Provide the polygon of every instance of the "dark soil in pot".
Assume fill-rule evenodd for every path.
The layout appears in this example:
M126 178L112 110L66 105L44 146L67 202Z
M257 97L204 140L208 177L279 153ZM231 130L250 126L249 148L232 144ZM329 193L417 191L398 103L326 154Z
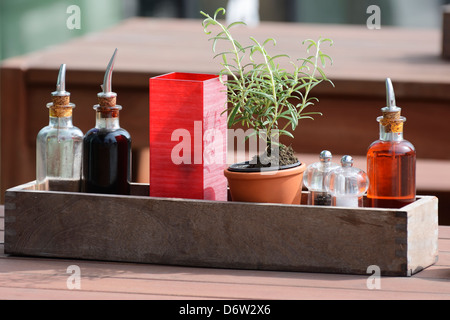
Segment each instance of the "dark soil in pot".
M251 161L249 161L233 164L229 168L230 171L249 172L257 172L265 170L277 170L290 168L298 166L301 164L295 155L292 147L280 144L277 151L273 146L268 153L268 148L263 154L255 156Z

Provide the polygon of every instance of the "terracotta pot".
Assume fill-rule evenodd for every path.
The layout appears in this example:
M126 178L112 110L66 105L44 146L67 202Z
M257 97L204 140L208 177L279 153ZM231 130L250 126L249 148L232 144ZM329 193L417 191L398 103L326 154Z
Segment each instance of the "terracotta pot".
M225 169L224 173L228 180L232 201L252 202L269 203L300 204L301 198L302 184L303 174L306 168L305 163L300 163L294 167L270 171L256 172L239 172L230 170L230 168Z

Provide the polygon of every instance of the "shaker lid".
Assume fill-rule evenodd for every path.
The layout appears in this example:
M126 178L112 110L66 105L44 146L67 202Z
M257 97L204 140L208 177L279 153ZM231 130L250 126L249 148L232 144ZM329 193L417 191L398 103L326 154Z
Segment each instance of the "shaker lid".
M332 157L332 156L331 152L327 150L324 150L320 153L319 158L320 160L326 162L327 162L331 161Z
M352 167L353 165L353 158L351 156L347 155L346 155L341 158L341 163L342 167Z

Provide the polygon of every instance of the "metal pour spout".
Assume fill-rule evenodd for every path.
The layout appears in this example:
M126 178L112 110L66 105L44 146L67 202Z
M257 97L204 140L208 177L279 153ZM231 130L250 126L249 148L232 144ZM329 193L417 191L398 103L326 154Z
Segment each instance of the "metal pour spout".
M61 64L57 80L56 89L56 91L52 92L52 96L57 97L70 96L70 92L65 91L65 87L66 79L65 81L66 71L66 64Z
M396 102L395 95L391 79L387 77L386 82L386 96L387 102L386 107L388 110L389 111L398 111L402 108L400 108L396 106Z
M108 98L115 97L118 95L114 92L112 92L112 76L114 65L114 63L117 51L117 48L116 48L110 60L106 70L104 78L103 85L101 85L102 91L101 93L98 93L98 97L101 98Z

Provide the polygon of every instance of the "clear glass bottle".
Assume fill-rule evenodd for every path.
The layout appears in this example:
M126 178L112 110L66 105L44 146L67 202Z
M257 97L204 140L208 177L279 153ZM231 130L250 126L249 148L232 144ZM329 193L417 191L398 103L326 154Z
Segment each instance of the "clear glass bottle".
M341 158L341 166L331 170L327 175L325 179L325 185L327 192L331 194L332 198L332 206L355 207L363 207L363 197L367 190L369 185L369 180L367 174L363 170L353 167L353 157L346 155Z
M380 130L380 137L369 146L367 154L367 172L369 176L370 182L367 194L369 205L373 207L390 208L399 208L415 201L416 197L416 152L413 144L403 138L403 125L407 118L401 116L401 108L396 106L393 87L390 79L386 79L387 97L387 106L381 110L383 115L377 118Z
M116 53L116 49L106 70L103 87L103 92L98 94L99 103L93 107L96 112L96 123L95 127L88 131L84 137L83 142L83 191L90 193L122 194L126 195L130 194L131 171L131 138L129 133L124 129L120 127L119 118L119 111L123 108L119 105L116 105L116 93L111 91L111 77Z
M72 118L72 112L76 105L70 102L70 93L65 90L65 81L66 65L62 64L60 68L57 82L56 91L51 93L53 102L47 104L49 111L49 125L41 129L37 135L36 146L36 182L38 190L62 191L79 192L81 187L82 161L82 148L83 134L81 130L73 125Z
M312 164L308 166L304 173L303 178L303 182L305 186L309 191L308 196L308 205L319 205L330 206L332 198L330 194L326 191L324 183L325 178L328 172L334 168L339 167L339 165L335 163L331 162L332 158L331 152L327 150L323 150L319 156L320 161Z

